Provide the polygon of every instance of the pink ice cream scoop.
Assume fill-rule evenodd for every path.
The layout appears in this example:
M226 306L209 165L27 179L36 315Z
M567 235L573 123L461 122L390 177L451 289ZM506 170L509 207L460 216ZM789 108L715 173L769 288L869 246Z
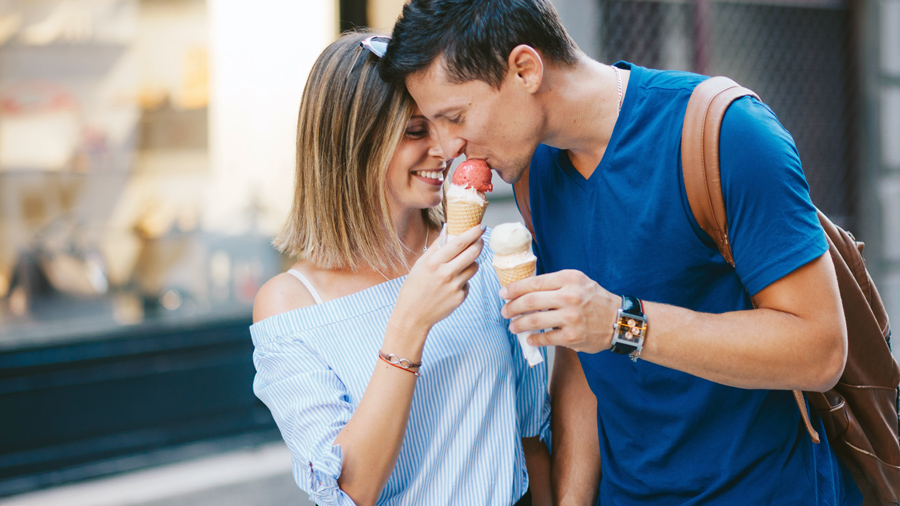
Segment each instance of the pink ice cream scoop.
M476 159L468 159L460 163L455 170L452 179L452 184L465 187L472 188L480 192L491 192L493 188L491 181L492 173L489 167L484 160Z

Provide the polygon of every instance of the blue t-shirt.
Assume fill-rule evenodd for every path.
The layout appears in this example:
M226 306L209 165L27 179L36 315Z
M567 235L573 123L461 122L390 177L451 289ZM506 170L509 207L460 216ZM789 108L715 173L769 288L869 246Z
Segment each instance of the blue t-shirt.
M736 270L727 264L693 218L683 185L680 146L683 118L692 89L706 77L683 72L649 70L623 62L616 65L632 70L625 100L604 157L587 180L572 165L565 151L541 144L532 159L529 184L540 273L577 268L609 291L714 314L752 308L749 296L823 254L828 247L817 219L793 140L768 107L751 97L736 101L725 115L720 142L722 180ZM578 353L586 378L598 401L598 423L602 468L600 504L657 504L850 505L862 502L856 486L827 443L812 444L790 391L748 390L721 385L685 373L604 351L596 354ZM812 412L813 425L822 433L821 420Z

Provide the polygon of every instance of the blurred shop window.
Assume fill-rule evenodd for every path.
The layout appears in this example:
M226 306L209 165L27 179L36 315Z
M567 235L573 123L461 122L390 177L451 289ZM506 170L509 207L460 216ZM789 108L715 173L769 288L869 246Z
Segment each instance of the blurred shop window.
M655 1L633 0L599 0L601 15L601 61L626 60L645 67L679 69L710 75L725 75L754 90L774 111L796 142L814 202L840 225L853 230L857 225L859 201L857 183L861 169L859 128L861 104L858 79L859 70L853 31L862 2L835 0L677 0Z
M367 16L368 26L379 32L390 34L394 24L401 13L406 0L368 0L367 5Z
M339 0L339 28L341 32L369 26L367 11L367 0Z
M252 299L261 283L280 269L282 260L272 250L267 236L252 226L258 205L245 210L251 225L239 235L222 233L203 227L205 188L210 186L210 26L206 0L0 0L0 342L103 333L105 329L163 318L171 320L248 314Z

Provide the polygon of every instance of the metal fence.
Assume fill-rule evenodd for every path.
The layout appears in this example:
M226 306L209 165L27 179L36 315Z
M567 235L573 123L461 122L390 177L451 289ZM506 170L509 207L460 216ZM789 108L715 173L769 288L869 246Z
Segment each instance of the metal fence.
M855 224L857 196L857 176L861 169L857 154L859 113L858 72L853 32L854 11L850 1L682 0L678 1L598 0L600 5L600 61L626 60L645 67L686 70L709 75L725 75L754 90L773 110L795 139L814 202L838 224L851 229Z

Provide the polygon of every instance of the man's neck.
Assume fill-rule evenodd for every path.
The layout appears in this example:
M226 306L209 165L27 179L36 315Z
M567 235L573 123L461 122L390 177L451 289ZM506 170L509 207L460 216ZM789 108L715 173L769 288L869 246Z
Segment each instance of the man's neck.
M547 134L544 143L567 151L571 162L577 171L588 179L603 157L612 134L618 116L619 98L615 72L610 66L602 64L582 55L574 66L549 68L545 69L546 102L548 122ZM622 71L622 90L624 94L629 72Z

